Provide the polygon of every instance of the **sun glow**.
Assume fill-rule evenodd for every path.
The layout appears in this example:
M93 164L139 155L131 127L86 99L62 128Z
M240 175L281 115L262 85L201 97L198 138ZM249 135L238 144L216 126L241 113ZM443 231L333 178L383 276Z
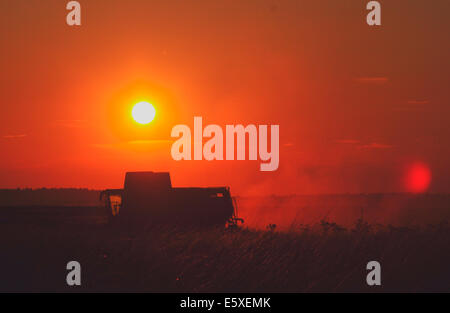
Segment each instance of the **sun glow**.
M408 192L419 193L425 192L428 188L430 184L431 180L431 170L427 165L423 163L418 162L413 164L412 164L408 170L406 180L406 185Z
M136 103L133 108L131 113L133 118L137 123L142 124L147 124L151 122L152 122L155 117L156 113L156 111L152 104L149 103L145 101L141 101L143 102Z

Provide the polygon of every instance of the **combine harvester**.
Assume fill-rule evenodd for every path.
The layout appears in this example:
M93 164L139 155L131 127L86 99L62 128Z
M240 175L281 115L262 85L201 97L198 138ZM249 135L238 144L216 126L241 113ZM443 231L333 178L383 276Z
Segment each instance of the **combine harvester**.
M104 204L111 222L122 221L137 223L142 222L160 224L173 224L183 226L191 226L200 227L221 225L229 227L236 227L239 222L243 223L243 219L237 217L236 201L231 196L229 187L199 188L172 188L169 172L127 172L125 176L124 189L108 189L101 192L100 201Z

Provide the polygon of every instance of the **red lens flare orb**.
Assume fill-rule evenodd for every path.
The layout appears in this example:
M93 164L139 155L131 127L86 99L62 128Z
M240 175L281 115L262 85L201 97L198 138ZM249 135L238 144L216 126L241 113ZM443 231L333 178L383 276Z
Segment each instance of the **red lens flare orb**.
M413 164L408 168L406 176L406 188L408 192L416 193L420 193L425 192L428 188L431 182L431 170L426 164L417 162Z

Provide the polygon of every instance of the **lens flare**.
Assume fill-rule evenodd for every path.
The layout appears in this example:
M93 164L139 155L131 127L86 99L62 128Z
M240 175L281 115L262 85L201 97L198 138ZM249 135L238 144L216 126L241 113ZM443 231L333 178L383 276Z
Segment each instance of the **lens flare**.
M131 113L133 118L137 123L142 124L147 124L151 122L155 118L156 112L156 111L152 104L151 104L147 102L143 101L134 105L134 106Z
M425 192L428 188L431 182L431 171L426 164L417 162L411 165L408 169L406 177L406 187L407 191L415 193L420 193Z

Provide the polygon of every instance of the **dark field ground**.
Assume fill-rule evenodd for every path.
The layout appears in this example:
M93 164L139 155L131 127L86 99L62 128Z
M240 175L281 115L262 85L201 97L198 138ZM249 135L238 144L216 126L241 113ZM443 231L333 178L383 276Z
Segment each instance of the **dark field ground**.
M323 221L309 226L297 226L286 232L241 229L235 230L221 228L197 230L186 230L142 225L128 228L120 225L107 225L104 210L96 207L49 208L29 207L25 208L0 208L0 291L43 291L47 292L60 291L120 291L173 292L368 292L390 291L399 292L439 291L450 292L450 227L446 222L437 225L406 228L387 226L371 226L360 220L351 227L343 228L332 223ZM67 287L66 282L66 263L75 259L81 264L82 282L81 287ZM379 261L381 265L382 286L370 287L366 285L366 263L373 260Z

